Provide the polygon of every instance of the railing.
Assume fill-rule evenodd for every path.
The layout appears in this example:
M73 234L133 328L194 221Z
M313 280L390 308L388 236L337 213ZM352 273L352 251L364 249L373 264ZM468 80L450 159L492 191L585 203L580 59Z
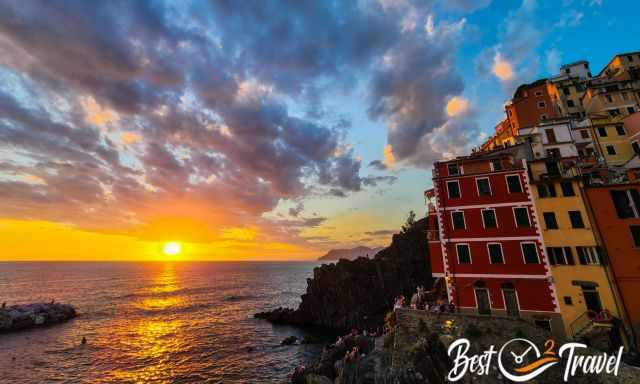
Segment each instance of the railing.
M613 326L612 322L613 318L610 312L606 309L599 312L593 311L591 310L587 311L574 320L570 325L571 335L575 338L588 335L596 331L603 329L608 329Z

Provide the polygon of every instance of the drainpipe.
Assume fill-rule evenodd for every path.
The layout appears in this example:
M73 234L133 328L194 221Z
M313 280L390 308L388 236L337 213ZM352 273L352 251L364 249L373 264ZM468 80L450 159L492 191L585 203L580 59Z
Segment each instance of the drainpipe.
M585 207L592 225L595 229L594 234L598 244L601 244L607 259L607 266L603 265L607 279L614 295L614 301L618 312L622 315L625 325L631 336L631 345L630 349L635 350L637 346L637 336L629 318L627 308L617 285L617 278L615 272L611 267L608 255L608 251L602 238L601 230L595 219L595 214L592 209L591 201L581 181L579 187L585 202L586 202ZM620 305L623 307L621 311Z

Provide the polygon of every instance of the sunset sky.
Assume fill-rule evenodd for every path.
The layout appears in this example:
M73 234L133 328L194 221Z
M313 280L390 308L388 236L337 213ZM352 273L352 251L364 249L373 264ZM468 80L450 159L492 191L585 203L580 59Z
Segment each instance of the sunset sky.
M640 50L639 6L627 1L598 0L516 1L466 0L368 0L339 2L213 1L208 2L118 1L5 1L0 3L0 260L163 260L162 246L170 240L181 243L180 259L211 260L244 259L310 259L336 247L386 245L412 209L424 216L423 190L430 186L430 165L434 160L466 153L490 134L503 113L503 105L518 84L556 73L560 64L587 58L596 74L615 53Z

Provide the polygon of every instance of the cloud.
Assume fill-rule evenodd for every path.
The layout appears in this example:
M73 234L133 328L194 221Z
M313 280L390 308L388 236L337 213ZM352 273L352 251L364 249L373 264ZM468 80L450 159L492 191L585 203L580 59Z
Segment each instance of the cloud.
M485 8L491 4L491 0L444 0L443 3L444 8L447 9L463 11L468 12L472 12L480 9Z
M310 2L288 7L285 13L278 2L193 3L107 2L103 3L34 1L26 3L8 1L0 3L0 150L9 154L0 177L0 216L57 221L88 228L126 231L155 238L170 230L162 223L186 218L199 225L186 225L194 239L205 242L209 237L198 226L219 236L220 228L258 228L261 236L277 235L263 216L284 201L301 201L313 193L340 197L395 180L394 176L361 176L362 160L347 141L348 120L332 117L322 101L336 93L351 94L360 83L365 88L368 117L385 122L389 129L381 163L371 163L377 170L398 164L428 167L433 159L449 154L464 139L473 141L473 128L460 112L450 116L446 105L464 92L464 83L455 68L455 50L466 27L466 19L436 23L432 16L431 28L421 28L433 12L432 3L405 1L372 3L365 9L359 2ZM320 225L324 220L312 217L299 225ZM470 2L456 2L460 9L472 9ZM291 215L301 220L297 205Z
M383 161L379 160L372 160L368 165L368 166L380 171L383 171L388 169L388 168Z
M289 215L297 218L304 209L304 204L302 203L298 203L295 207L291 207L289 210Z
M551 48L545 52L546 68L549 74L553 75L558 74L561 63L561 52L555 48Z
M569 10L561 16L559 20L553 25L558 28L571 27L575 27L579 25L584 17L584 13L580 12L576 10Z
M454 96L448 102L446 107L447 113L449 117L453 117L463 115L469 112L470 106L468 100L462 97Z
M509 81L513 79L514 75L513 67L511 63L502 57L502 56L498 51L494 57L493 61L492 72L494 75L502 81Z
M399 232L397 231L399 230L387 229L389 230L384 230L368 231L364 233L365 235L372 236L387 236L392 235Z
M367 186L371 186L374 187L381 183L393 184L397 180L397 176L368 176L363 179L363 185Z

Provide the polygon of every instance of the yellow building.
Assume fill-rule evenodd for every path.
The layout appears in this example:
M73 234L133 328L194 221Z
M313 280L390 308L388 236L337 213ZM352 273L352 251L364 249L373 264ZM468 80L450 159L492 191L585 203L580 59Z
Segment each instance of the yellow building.
M594 321L587 316L589 309L598 313L606 310L616 317L620 316L606 270L602 263L601 254L583 197L582 185L576 168L569 165L569 160L551 161L547 159L541 159L529 163L534 203L546 253L551 265L551 273L556 287L560 310L567 335L576 339L593 336L602 330L610 331L611 323Z
M591 135L594 140L597 151L601 154L608 165L623 165L632 158L635 154L630 141L628 133L624 126L624 119L626 115L609 116L608 114L598 114L590 116L591 126Z

